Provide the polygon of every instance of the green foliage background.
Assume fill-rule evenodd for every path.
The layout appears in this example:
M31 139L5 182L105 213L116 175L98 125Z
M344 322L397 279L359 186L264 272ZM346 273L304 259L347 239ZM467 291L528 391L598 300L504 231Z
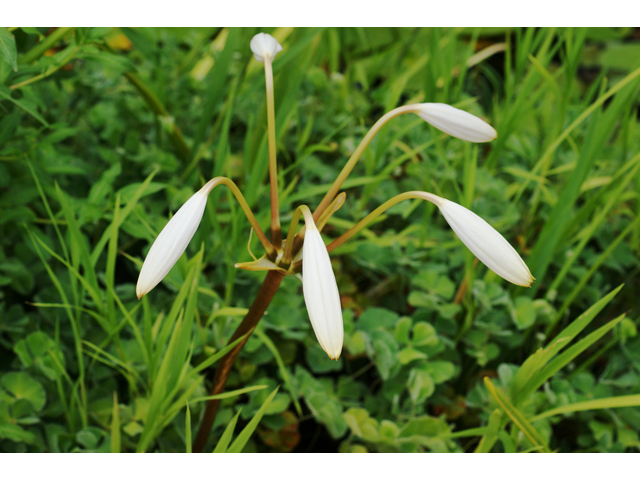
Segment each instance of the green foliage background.
M345 350L338 362L330 361L317 344L304 306L299 279L288 277L235 365L208 447L208 451L551 451L638 451L640 422L640 339L637 335L639 251L640 129L637 92L640 79L640 30L634 29L267 29L285 46L274 62L279 168L284 227L300 203L315 206L370 126L385 112L405 103L447 102L488 120L500 134L492 144L475 146L440 133L415 116L396 118L375 138L346 185L347 203L327 225L325 239L335 238L391 196L409 190L427 190L467 206L489 221L521 252L537 281L530 290L509 285L476 262L432 206L418 201L399 204L332 256L344 308ZM265 275L233 268L248 259L249 225L228 191L213 191L202 223L186 253L163 282L140 302L135 297L135 284L143 257L170 215L211 177L226 174L240 186L263 227L269 225L264 72L248 48L256 29L0 28L0 451L189 451L209 384L207 378Z

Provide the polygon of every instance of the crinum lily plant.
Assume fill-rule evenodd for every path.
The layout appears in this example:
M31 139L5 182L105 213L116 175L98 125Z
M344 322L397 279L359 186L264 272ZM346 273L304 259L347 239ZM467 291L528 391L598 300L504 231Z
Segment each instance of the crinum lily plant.
M142 266L136 289L138 298L144 296L162 280L184 252L201 221L209 193L219 185L227 186L238 201L265 251L262 257L252 262L235 264L239 268L257 271L269 271L249 311L230 340L232 342L244 337L218 364L211 395L221 393L234 360L265 311L284 276L301 274L305 302L313 329L322 348L331 359L339 359L343 344L343 321L339 292L328 253L347 241L385 211L403 200L422 199L434 203L456 234L478 259L498 275L514 284L529 287L534 280L527 266L511 245L483 219L462 206L428 192L410 191L391 198L330 244L325 246L321 233L328 220L344 204L345 196L340 189L365 149L377 133L389 120L402 114L413 113L443 132L463 140L477 143L488 142L496 138L496 131L484 121L466 112L445 104L427 103L402 106L387 113L377 121L358 146L314 212L304 204L294 211L286 239L282 240L278 198L275 119L272 62L282 47L271 35L260 33L253 38L250 45L256 60L264 64L266 84L271 214L270 239L265 235L239 189L228 177L216 177L208 182L186 202L170 220L154 242ZM217 410L218 401L209 401L194 448L202 449ZM304 226L298 230L300 217L304 217Z

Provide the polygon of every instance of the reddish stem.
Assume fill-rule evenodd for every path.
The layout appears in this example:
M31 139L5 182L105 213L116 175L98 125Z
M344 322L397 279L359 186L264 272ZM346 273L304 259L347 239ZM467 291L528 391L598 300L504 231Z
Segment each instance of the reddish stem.
M270 270L265 278L263 283L248 312L232 336L228 343L233 342L244 335L247 335L238 345L220 360L217 366L210 395L216 395L224 392L225 387L228 376L237 356L240 352L263 315L285 276L274 270ZM193 452L202 453L217 413L220 400L209 400L193 445Z

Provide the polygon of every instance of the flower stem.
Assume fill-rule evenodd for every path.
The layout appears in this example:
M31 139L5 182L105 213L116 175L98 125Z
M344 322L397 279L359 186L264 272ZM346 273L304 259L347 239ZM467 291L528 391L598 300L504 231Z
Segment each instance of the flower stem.
M269 241L257 221L244 197L239 189L233 181L226 177L215 177L205 184L201 189L206 191L207 195L216 187L221 184L223 184L229 188L237 200L259 239L266 251L268 257L273 260L276 257L277 253L273 245Z
M264 63L265 69L267 108L268 138L269 166L271 206L271 240L276 249L280 251L281 245L281 229L279 215L278 186L276 151L275 109L274 103L273 73L271 60L266 58Z
M432 202L433 203L438 206L442 203L442 198L428 192L412 191L400 194L392 198L380 206L364 218L350 229L327 246L327 250L330 252L344 243L352 237L387 210L402 201L409 199L420 199Z
M362 154L371 141L380 130L388 121L397 116L407 113L413 113L417 110L415 105L407 105L395 109L387 113L376 122L360 143L320 203L314 213L314 220L317 221L333 199L336 196L342 185L349 175Z
M241 337L246 336L239 344L219 361L216 370L210 395L218 395L224 391L228 376L236 358L263 315L285 276L274 270L268 272L263 283L248 312L241 323L233 334L228 343L232 343ZM193 452L202 453L218 410L220 400L209 400L193 445Z

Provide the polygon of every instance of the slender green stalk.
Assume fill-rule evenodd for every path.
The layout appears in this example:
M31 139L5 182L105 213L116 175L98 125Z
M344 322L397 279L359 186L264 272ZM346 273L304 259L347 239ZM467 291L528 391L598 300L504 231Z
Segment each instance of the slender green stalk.
M347 241L388 209L401 202L408 199L420 199L432 202L433 203L438 206L442 203L442 198L427 192L412 191L397 195L381 205L342 235L327 246L327 250L330 252Z
M360 143L340 173L323 199L314 212L314 219L316 222L337 194L343 184L355 166L364 151L375 136L386 123L393 118L406 113L415 113L416 109L416 105L408 105L394 109L387 113L376 122Z
M51 34L22 56L20 60L23 63L30 63L36 60L45 53L48 49L54 45L69 32L74 28L72 27L59 27L51 33Z
M380 118L371 128L362 140L318 206L313 214L314 220L317 223L336 196L358 161L366 148L381 129L389 120L406 113L415 113L417 109L415 105L406 105L390 111ZM304 236L304 229L296 236L293 248L294 256L302 247L302 243Z
M273 75L271 59L266 57L264 62L265 70L267 109L268 137L269 166L270 184L271 208L271 239L273 244L277 250L281 250L281 231L279 215L278 188L276 151L275 109L274 102Z
M251 210L242 193L233 181L226 177L217 177L207 182L203 187L208 195L215 187L222 184L228 187L234 195L259 239L266 251L268 257L273 260L277 254L275 248L267 238L256 219Z
M14 84L9 87L12 90L18 89L36 82L40 80L48 77L56 72L66 65L72 60L79 49L78 45L71 47L67 47L69 50L69 54L63 62L59 65L53 68L49 68L44 72L40 74L18 83Z

